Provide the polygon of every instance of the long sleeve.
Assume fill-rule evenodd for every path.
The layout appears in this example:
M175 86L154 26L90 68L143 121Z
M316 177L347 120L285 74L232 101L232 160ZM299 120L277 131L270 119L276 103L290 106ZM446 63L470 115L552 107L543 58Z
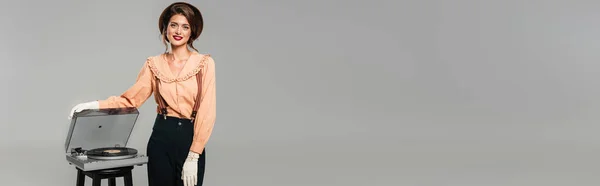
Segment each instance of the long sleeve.
M119 96L111 96L104 100L98 100L100 108L114 108L131 107L135 107L139 108L151 95L153 91L152 84L152 80L153 76L148 66L148 63L151 58L148 58L140 71L134 84L127 90Z
M206 61L204 68L202 86L203 93L198 111L196 117L193 141L190 150L197 153L202 154L205 146L212 133L216 118L216 105L215 66L214 60L210 56Z

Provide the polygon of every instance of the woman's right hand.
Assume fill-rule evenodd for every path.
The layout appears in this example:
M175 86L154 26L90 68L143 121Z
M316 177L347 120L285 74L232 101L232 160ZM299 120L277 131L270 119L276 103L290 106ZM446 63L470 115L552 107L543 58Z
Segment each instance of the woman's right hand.
M68 117L69 120L72 119L73 116L75 112L81 112L82 110L91 109L98 109L99 107L99 102L97 101L92 101L90 102L82 103L78 104L72 108L70 113Z

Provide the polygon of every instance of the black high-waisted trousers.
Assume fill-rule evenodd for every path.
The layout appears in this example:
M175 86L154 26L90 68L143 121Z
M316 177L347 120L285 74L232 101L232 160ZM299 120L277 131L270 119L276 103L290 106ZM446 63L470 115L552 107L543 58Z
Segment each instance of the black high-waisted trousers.
M194 129L193 125L189 119L183 119L169 116L165 119L163 115L158 114L156 118L150 138L147 145L147 154L148 158L147 169L149 186L183 186L183 182L181 178L182 168L189 151L193 138ZM197 186L202 186L205 167L205 150L198 159L198 171Z

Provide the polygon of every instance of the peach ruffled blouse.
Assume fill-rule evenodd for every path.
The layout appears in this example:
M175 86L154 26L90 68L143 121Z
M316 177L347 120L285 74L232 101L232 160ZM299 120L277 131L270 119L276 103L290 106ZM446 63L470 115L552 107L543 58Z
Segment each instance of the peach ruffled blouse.
M171 72L164 54L148 57L137 77L135 83L127 90L119 96L111 96L104 100L98 100L101 108L139 107L155 92L155 77L161 81L159 89L161 95L167 104L168 116L190 119L198 90L196 78L196 73L202 71L202 93L200 106L197 113L195 121L193 141L190 150L197 153L201 154L212 132L216 117L215 64L213 58L208 54L200 54L194 51L183 68L178 76ZM157 113L160 113L158 106ZM158 103L158 98L154 100Z

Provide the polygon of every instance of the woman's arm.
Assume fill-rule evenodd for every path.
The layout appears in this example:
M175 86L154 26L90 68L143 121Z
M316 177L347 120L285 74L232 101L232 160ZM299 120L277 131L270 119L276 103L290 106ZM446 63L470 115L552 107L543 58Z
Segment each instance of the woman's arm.
M111 108L134 107L138 108L149 98L153 91L152 82L153 75L148 66L149 61L150 62L151 58L147 58L146 62L138 74L136 81L131 87L119 96L111 96L104 100L98 100L100 108Z
M212 57L208 57L205 64L203 75L202 87L203 93L201 97L201 101L195 120L196 124L194 130L193 142L190 148L190 151L200 154L202 154L208 140L209 139L213 129L216 117L216 104L215 69L215 65L214 61Z

